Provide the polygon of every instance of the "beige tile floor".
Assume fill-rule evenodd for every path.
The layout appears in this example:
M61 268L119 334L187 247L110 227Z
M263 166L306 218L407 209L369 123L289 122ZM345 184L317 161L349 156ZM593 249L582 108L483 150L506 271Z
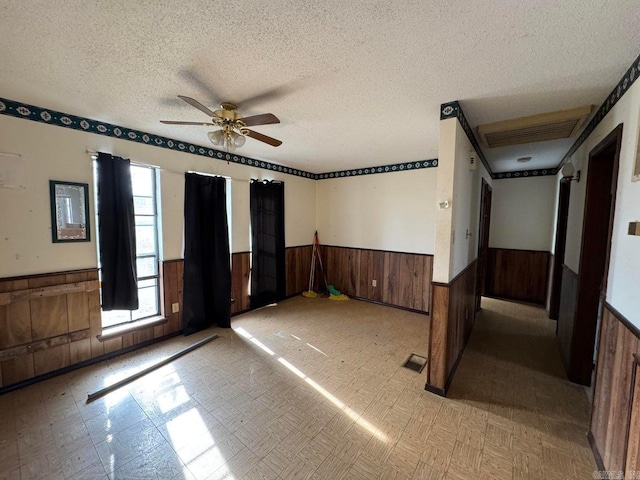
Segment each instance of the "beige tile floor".
M591 478L595 466L585 438L589 408L584 391L565 380L553 336L555 326L539 308L484 299L484 309L451 388L449 400L424 392L425 375L400 367L410 353L425 354L429 317L356 301L342 302L298 297L233 319L233 330L214 329L185 338L181 337L0 396L0 479L230 479L490 479ZM86 395L215 331L220 338L116 392L87 405Z

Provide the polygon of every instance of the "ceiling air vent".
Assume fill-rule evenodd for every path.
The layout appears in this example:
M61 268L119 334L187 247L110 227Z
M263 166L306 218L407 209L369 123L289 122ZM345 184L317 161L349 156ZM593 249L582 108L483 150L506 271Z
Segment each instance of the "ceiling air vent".
M593 106L589 105L579 108L546 113L477 126L477 131L483 146L490 148L567 138L577 134L579 130L591 113Z

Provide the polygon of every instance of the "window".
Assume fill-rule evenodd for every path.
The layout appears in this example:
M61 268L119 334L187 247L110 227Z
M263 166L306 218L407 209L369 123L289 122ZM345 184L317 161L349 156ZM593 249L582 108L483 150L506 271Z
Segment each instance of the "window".
M125 310L102 311L102 324L104 328L155 316L159 314L158 236L157 201L156 196L156 179L157 169L148 166L132 164L130 168L131 172L135 219L136 241L137 276L139 303L139 309L131 311Z

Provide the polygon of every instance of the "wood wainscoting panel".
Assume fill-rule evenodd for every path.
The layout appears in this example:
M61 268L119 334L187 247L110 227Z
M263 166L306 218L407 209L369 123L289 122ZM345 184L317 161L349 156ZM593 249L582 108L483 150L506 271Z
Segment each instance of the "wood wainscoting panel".
M557 334L556 338L558 343L561 356L566 371L569 371L571 363L571 348L577 303L578 284L579 276L565 265L563 265L559 313L557 322Z
M475 299L477 275L477 263L475 259L469 266L448 284L434 283L432 296L431 329L429 337L429 353L426 389L445 396L455 371L472 331L476 319Z
M449 325L450 288L446 285L434 284L432 297L433 299L429 340L429 354L427 376L427 384L441 390L444 392L447 380L448 372L448 347L447 349Z
M175 259L161 262L160 275L160 280L162 285L161 292L162 315L167 319L167 323L163 325L163 333L164 335L182 330L182 297L183 279L184 263L183 259ZM178 303L179 311L174 313L171 308L174 303ZM136 343L131 336L130 341L134 344Z
M550 254L549 257L548 267L547 286L544 307L548 317L557 320L557 314L555 319L551 316L552 312L552 307L551 303L552 299L553 279L554 268L556 259L554 254Z
M30 300L31 321L32 335L33 340L38 340L57 336L66 333L68 329L66 295L62 296L46 297Z
M635 355L631 402L632 402L629 426L627 438L628 438L625 468L625 478L631 478L636 473L640 476L640 355Z
M428 313L430 305L433 256L429 255L322 245L322 253L328 282L341 292L349 296ZM376 286L372 286L375 280Z
M68 318L68 331L71 332L89 328L89 314L88 293L84 292L77 293L71 293L66 295Z
M309 289L309 280L311 264L312 249L311 245L287 247L285 250L286 290L286 295L291 296L299 294ZM247 263L247 290L248 288L248 282L249 266ZM248 309L248 302L247 305L244 310ZM247 291L247 301L248 299L248 289Z
M377 250L361 250L360 257L360 270L359 279L358 296L367 299L378 302L383 302L383 293L385 290L385 277L384 273L385 257L385 252ZM377 282L376 287L372 286L374 278Z
M30 316L30 305L29 301L12 302L11 304L0 306L0 350L27 343L32 340Z
M232 254L232 264L231 277L232 289L231 296L234 301L231 305L231 313L234 314L248 310L249 306L250 284L249 286L250 271L251 252L238 252Z
M3 378L2 382L4 387L26 380L35 376L34 369L34 354L28 352L28 354L16 357L3 361L1 366Z
M74 364L82 362L91 359L91 338L87 338L72 342L69 344L70 354L70 364Z
M640 332L610 306L606 304L603 312L600 330L596 377L590 431L595 455L600 457L606 470L613 471L624 471L625 461L627 454L627 433L629 429L632 410L639 408L640 397L632 395L634 372L637 366L634 360L634 354L640 354Z
M550 252L544 251L537 251L493 248L489 248L488 252L486 280L486 296L524 301L544 305L546 298Z
M89 294L88 301L89 314L90 336L91 356L92 358L100 356L104 354L104 347L103 343L99 341L97 337L102 333L101 305L99 292L96 291Z
M66 367L70 365L70 348L68 343L55 346L34 353L34 374L37 376Z

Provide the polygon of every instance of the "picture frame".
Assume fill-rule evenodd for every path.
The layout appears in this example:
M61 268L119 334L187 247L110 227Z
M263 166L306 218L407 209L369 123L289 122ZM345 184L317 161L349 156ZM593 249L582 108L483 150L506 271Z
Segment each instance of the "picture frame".
M91 241L90 228L89 205L89 195L88 184L56 180L50 180L50 196L51 218L52 243L87 242Z

